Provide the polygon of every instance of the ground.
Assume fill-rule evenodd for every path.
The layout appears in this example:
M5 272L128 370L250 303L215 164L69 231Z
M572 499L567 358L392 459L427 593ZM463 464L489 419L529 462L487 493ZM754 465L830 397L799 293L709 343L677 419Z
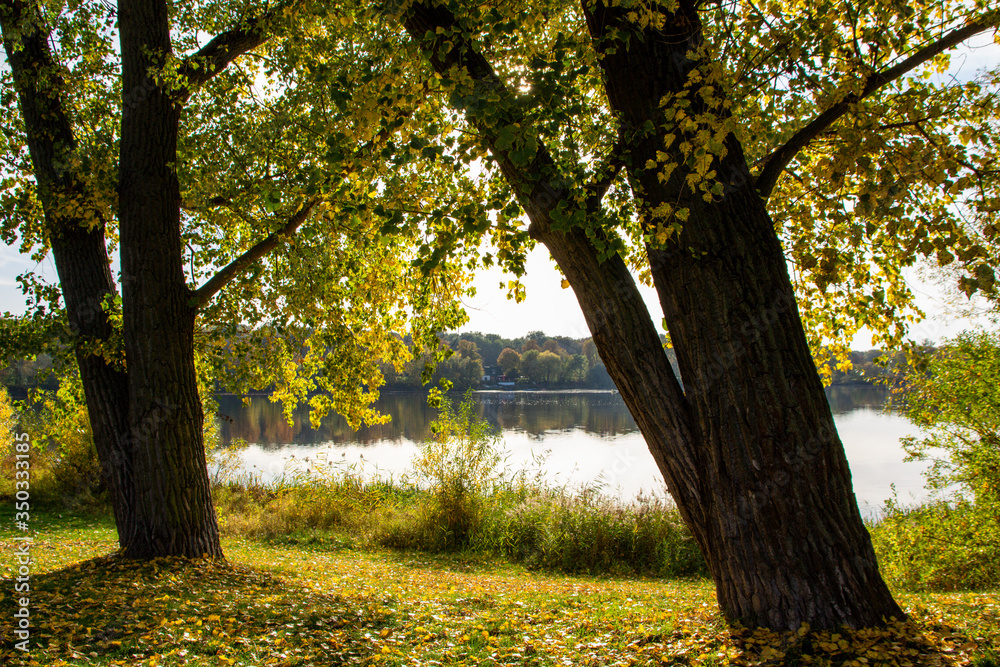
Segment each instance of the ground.
M997 665L1000 642L1000 595L992 593L896 594L911 620L890 623L885 629L859 631L778 633L725 628L717 612L711 582L576 577L530 572L518 566L469 558L383 551L371 552L322 546L225 539L226 563L167 559L141 564L113 558L117 540L111 520L57 512L34 512L30 593L14 593L16 532L11 514L0 515L4 581L0 582L0 614L7 628L19 596L28 595L31 624L28 654L15 649L8 630L0 654L1 664L78 665L650 665L800 664L837 665Z

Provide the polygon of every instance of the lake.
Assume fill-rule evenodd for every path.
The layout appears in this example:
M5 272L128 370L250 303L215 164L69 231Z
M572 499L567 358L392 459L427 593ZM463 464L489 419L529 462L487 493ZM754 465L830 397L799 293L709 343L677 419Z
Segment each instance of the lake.
M576 488L597 483L605 492L628 500L642 492L663 494L664 488L656 466L620 395L609 391L481 391L472 393L480 414L502 431L503 444L508 453L507 465L514 469L538 470L537 457L545 455L544 472L551 482ZM242 454L245 469L267 481L282 473L292 456L299 460L318 456L352 465L366 473L399 476L406 473L420 443L427 439L436 411L427 405L424 393L384 393L375 406L392 417L391 423L352 430L339 415L329 415L318 429L311 428L306 407L295 411L292 425L284 420L280 404L271 403L267 397L253 397L249 407L233 396L219 396L222 442L228 443L239 437L251 444ZM855 492L864 513L870 516L892 493L893 483L901 501L911 502L925 498L922 474L926 463L904 461L899 439L920 432L901 416L882 411L887 394L885 388L865 386L828 387L827 394L853 473Z

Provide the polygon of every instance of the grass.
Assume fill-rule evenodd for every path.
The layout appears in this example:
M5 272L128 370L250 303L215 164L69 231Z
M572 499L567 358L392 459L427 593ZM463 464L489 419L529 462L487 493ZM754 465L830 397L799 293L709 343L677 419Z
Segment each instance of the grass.
M879 630L835 633L811 631L785 634L725 628L717 612L712 584L704 579L668 580L633 577L599 577L542 573L494 557L332 547L327 544L295 544L228 536L224 541L227 563L162 559L145 564L115 560L116 537L110 518L34 509L31 516L35 534L30 597L32 625L30 656L12 649L8 632L0 656L0 664L79 665L749 665L997 665L1000 642L1000 597L994 593L896 594L912 620ZM13 556L3 559L5 580L0 584L0 613L6 626L13 613ZM15 546L11 510L0 507L0 549L10 556Z

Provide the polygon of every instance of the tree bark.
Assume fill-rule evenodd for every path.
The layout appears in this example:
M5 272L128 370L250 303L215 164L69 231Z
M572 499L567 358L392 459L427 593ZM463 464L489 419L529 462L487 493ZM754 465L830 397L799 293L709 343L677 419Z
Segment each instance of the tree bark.
M674 375L648 313L622 259L615 254L602 261L593 241L602 234L563 222L587 195L560 181L549 152L542 145L528 165L513 161L511 149L498 149L499 127L531 129L516 101L446 8L415 2L403 18L405 27L424 47L434 68L443 75L463 68L476 83L477 94L455 98L479 132L530 219L530 235L544 243L573 287L599 352L636 421L673 496L709 564L723 614L731 622L782 629L877 625L892 616L904 617L881 578L852 490L849 469L803 332L781 248L764 206L755 193L738 143L730 136L725 166L730 184L722 201L710 204L681 192L675 180L661 185L655 172L638 169L665 147L659 103L665 93L683 85L691 65L685 54L701 39L694 10L676 16L663 33L650 30L611 51L609 28L637 32L624 18L625 10L585 7L588 25L601 52L609 101L620 119L630 179L647 212L662 201L689 203L692 213L676 246L648 249L652 271L684 380L683 390ZM655 123L652 135L639 131L648 119ZM489 98L489 115L481 113L483 100Z
M48 34L29 5L23 2L2 2L0 12L5 50L17 91L39 196L43 209L46 232L51 245L85 395L95 445L120 534L129 533L134 523L133 507L132 442L128 435L128 407L127 378L123 368L92 352L92 344L111 339L114 330L101 304L116 293L107 252L104 220L91 195L71 167L76 146L72 125L64 107L57 66L48 47Z
M756 194L739 141L730 133L725 142L726 154L713 164L724 185L723 194L706 200L685 183L683 172L662 181L659 169L644 168L662 150L681 165L685 159L676 148L685 138L665 122L661 99L686 90L692 113L713 111L724 117L724 106L708 107L702 94L711 81L691 84L690 72L707 61L697 11L685 1L660 30L646 30L638 41L623 9L600 3L584 9L605 75L606 91L631 157L626 166L634 189L648 212L667 202L689 209L690 215L677 239L659 247L647 246L655 287L673 341L704 467L699 471L705 487L708 521L692 526L701 535L721 606L729 620L790 629L805 621L821 627L873 625L903 615L879 575L875 555L854 496L849 466L804 334L782 249L762 199ZM614 29L634 33L629 48L610 48ZM643 133L648 120L656 131Z
M128 362L129 424L135 441L136 529L123 540L124 554L132 559L172 555L222 557L222 550L209 485L202 432L203 416L197 388L193 341L196 310L183 275L179 185L175 168L180 109L163 83L150 76L162 67L171 49L167 4L161 0L120 0L119 7L124 99L119 174L119 196L125 349Z

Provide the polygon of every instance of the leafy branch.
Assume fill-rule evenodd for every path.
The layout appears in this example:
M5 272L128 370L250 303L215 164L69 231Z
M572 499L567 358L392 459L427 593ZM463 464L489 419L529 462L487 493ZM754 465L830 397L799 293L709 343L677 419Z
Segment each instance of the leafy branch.
M620 140L615 143L601 168L595 172L595 176L603 174L601 179L588 184L584 187L589 193L587 200L587 210L596 211L600 210L603 198L625 164L624 144Z
M880 89L947 50L980 33L1000 25L1000 14L994 13L952 31L926 46L896 65L867 77L860 93L851 93L816 117L797 132L787 141L757 163L761 170L756 180L756 189L765 200L769 197L780 176L799 152L849 111L852 106L871 96Z
M186 83L177 96L183 101L198 87L223 70L236 59L263 44L272 36L271 28L274 18L292 6L293 2L279 4L255 16L249 17L238 25L217 35L198 51L184 59L177 71Z
M193 291L189 304L196 309L203 307L207 303L232 280L247 269L252 264L274 249L284 240L292 236L306 219L320 200L314 198L306 203L279 229L270 234L223 268L199 288Z

